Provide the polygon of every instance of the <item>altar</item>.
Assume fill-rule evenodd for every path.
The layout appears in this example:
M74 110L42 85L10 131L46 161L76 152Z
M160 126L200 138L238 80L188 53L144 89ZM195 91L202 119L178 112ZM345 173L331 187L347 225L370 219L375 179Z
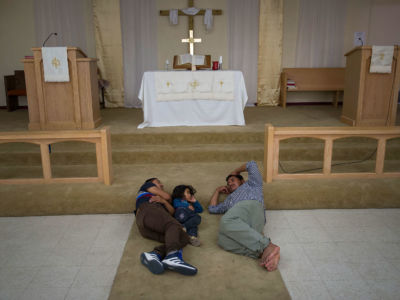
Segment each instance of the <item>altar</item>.
M241 71L149 71L144 73L138 97L142 102L144 121L137 128L152 127L177 126L202 126L245 125L243 110L248 99L243 75Z

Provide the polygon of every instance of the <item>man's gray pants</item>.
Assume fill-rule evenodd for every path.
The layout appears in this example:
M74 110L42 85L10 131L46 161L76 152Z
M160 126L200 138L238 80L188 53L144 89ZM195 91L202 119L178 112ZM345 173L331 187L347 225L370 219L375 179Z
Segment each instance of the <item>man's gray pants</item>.
M245 200L239 202L226 212L221 219L220 224L218 240L218 244L224 249L230 252L256 258L258 259L270 242L270 238L263 236L263 231L265 223L265 218L263 205L257 201L253 200Z

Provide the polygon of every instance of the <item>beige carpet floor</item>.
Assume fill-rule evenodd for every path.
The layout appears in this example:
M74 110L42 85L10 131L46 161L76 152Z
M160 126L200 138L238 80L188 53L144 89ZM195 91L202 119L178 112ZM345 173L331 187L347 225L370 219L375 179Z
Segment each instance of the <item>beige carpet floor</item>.
M154 275L141 265L139 258L141 252L151 250L157 242L144 239L138 233L136 224L133 225L109 299L186 299L190 298L223 299L290 299L289 295L278 271L270 273L258 266L257 261L253 259L228 253L219 248L216 242L219 217L203 212L203 221L199 229L199 237L203 244L198 248L187 246L184 250L184 259L199 268L198 274L193 277L187 277L168 271L161 275ZM0 216L9 216L108 213L121 213L132 212L135 204L134 198L137 190L145 178L156 176L161 178L165 183L167 191L171 191L175 185L185 183L193 184L198 191L197 198L205 207L214 189L218 186L224 184L224 176L245 161L224 161L220 162L200 162L152 164L135 163L131 164L122 163L114 165L115 181L111 187L98 183L82 184L22 185L0 185ZM364 207L399 207L400 195L399 180L393 179L383 180L337 180L283 181L265 185L264 191L266 208L271 209L339 208ZM140 130L135 127L142 122L142 111L137 109L110 109L102 110L102 126L110 126L112 134L138 134L135 138L153 134L155 140L172 134L208 132L221 133L263 133L265 123L271 123L276 126L346 126L339 121L340 109L327 106L294 106L283 109L279 107L245 108L246 126L145 128ZM27 130L28 114L27 110L20 110L10 113L0 109L0 131ZM55 167L54 174L70 175L78 169L81 174L90 174L93 170L93 166L62 166ZM28 171L32 174L41 174L34 166ZM9 169L8 165L0 165L0 172Z
M227 252L217 246L217 231L220 217L202 212L202 222L199 227L199 238L203 244L199 247L189 245L184 248L183 255L184 260L198 268L198 273L194 276L184 276L168 270L159 275L153 275L140 262L139 257L142 252L151 250L159 243L143 238L138 231L136 224L133 224L114 282L110 295L109 300L152 299L274 299L290 299L289 294L281 277L279 271L269 272L259 266L257 260Z
M170 164L158 164L114 165L115 181L110 187L101 183L32 185L0 185L0 216L27 216L50 215L79 214L130 213L134 210L136 192L146 178L159 177L165 184L166 191L171 192L174 186L183 183L192 184L198 191L198 200L204 203L208 203L210 197L217 186L223 185L225 176L244 161L236 162L202 163ZM276 181L264 185L264 195L266 207L270 209L307 209L330 208L387 208L400 207L400 179L392 178L385 179L369 179L347 180L343 179L319 180L298 180ZM72 167L63 173L76 171L76 167Z
M136 129L137 125L142 121L142 111L138 109L106 109L101 111L104 126L110 126L112 135L114 181L111 187L99 183L77 184L23 185L0 185L0 216L20 216L107 213L123 213L132 212L134 205L134 196L138 188L145 178L159 176L170 191L177 184L184 182L192 184L197 188L201 201L207 201L215 187L222 184L225 175L238 165L250 159L258 160L260 167L263 154L263 134L265 122L270 122L277 126L345 126L339 121L341 108L335 108L329 105L315 105L311 106L290 106L285 110L280 107L249 107L244 110L247 126L193 127L169 127ZM302 180L276 181L263 187L267 209L363 208L400 207L400 179L358 179L350 180L337 179L333 180ZM0 178L41 177L40 154L34 153L25 145L0 145ZM74 149L75 145L55 145L52 154L54 176L92 176L96 174L94 153L88 152L86 147ZM290 171L306 169L321 166L321 160L313 161L309 157L323 154L322 148L305 143L294 143L298 145L282 145L282 165ZM26 108L11 112L0 110L0 131L27 130L28 114ZM359 159L372 152L375 146L359 143L356 154L363 150L362 155L355 155L347 157L337 156L338 161ZM399 148L395 145L392 155L396 163L390 165L399 171ZM373 161L368 164L350 167L363 171L373 169ZM340 153L352 154L351 148ZM57 146L62 146L63 153L58 153Z
M264 131L264 123L271 123L276 126L347 126L340 121L341 109L328 105L307 105L305 106L290 106L284 110L282 107L246 107L244 111L246 126L202 126L198 127L186 126L181 126L137 129L137 127L143 120L143 113L141 109L114 108L101 110L102 121L101 126L111 126L111 133L158 133L181 132L213 132L256 131L254 130ZM0 109L0 131L9 131L28 130L29 117L27 109L19 109L12 112L8 112L4 109Z

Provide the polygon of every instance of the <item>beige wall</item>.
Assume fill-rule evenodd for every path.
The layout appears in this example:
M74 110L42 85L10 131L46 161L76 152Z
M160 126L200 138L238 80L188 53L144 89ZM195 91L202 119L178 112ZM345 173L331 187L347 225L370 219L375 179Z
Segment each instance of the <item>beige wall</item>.
M299 0L284 0L283 31L283 45L282 64L282 68L289 67L295 67L295 59L297 36L297 31L299 8Z
M372 45L387 45L400 44L400 0L374 0L371 8L370 19L369 36L368 34L367 42Z
M36 43L35 27L34 4L34 0L1 0L0 3L0 66L0 107L6 105L6 100L3 80L3 76L13 74L14 70L23 70L23 64L19 61L27 55L32 55L31 47L41 46ZM89 57L96 57L95 42L93 31L93 20L91 4L91 0L85 0L86 17L86 34L87 38L86 53ZM19 105L27 105L26 97L19 97Z
M93 15L92 5L91 0L85 0L85 6L87 19L86 17L86 35L87 39L86 48L86 55L89 57L96 57L96 46L94 30Z
M387 45L400 44L400 35L399 31L400 25L400 0L346 0L346 20L344 36L344 44L343 55L353 48L354 32L366 32L366 45ZM284 0L284 27L282 67L295 67L295 61L298 19L299 0ZM303 102L308 100L317 102L322 101L331 101L333 96L332 93L289 93L287 102Z
M23 65L20 61L26 55L32 55L30 48L36 45L35 44L34 9L33 11L34 0L1 0L0 3L0 74L0 106L6 106L6 101L3 77L5 75L12 75L15 70L23 70ZM26 105L26 101L25 97L20 97L20 105Z
M223 68L229 68L228 63L228 50L226 9L226 0L198 0L193 3L197 8L203 8L222 9L222 15L218 16L214 16L214 21L213 28L207 33L203 21L203 16L194 16L194 37L203 39L201 43L196 43L194 49L194 54L210 54L213 60L218 60L219 56L223 56ZM188 37L188 17L183 16L179 16L178 25L170 25L168 16L158 16L158 68L164 70L165 62L168 58L172 67L173 55L188 53L188 48L187 44L182 43L180 39ZM187 0L157 0L157 10L179 9L186 8L188 3Z
M400 24L400 0L346 0L346 20L344 36L344 45L343 54L351 50L353 47L354 32L366 32L366 45L387 45L400 44L400 36L399 32ZM282 63L283 67L295 67L295 60L298 20L299 0L284 0L284 25L283 48L283 59Z
M23 64L19 61L26 55L31 55L31 47L36 46L34 16L34 0L0 0L0 7L0 66L1 81L0 88L0 106L5 106L5 94L2 76L12 74L15 69L23 69ZM366 31L367 44L377 44L381 45L400 44L399 30L400 26L400 0L347 0L343 54L353 48L353 36L355 31ZM226 4L226 0L196 0L195 5L200 8L207 8L222 9L224 13L220 16L214 16L214 25L212 30L206 34L202 16L194 17L195 23L195 36L203 39L202 43L195 45L195 54L212 54L212 60L217 60L221 54L224 60L224 68L228 68L228 52ZM187 17L179 17L179 24L175 26L169 25L169 17L158 16L157 20L158 26L158 68L163 69L166 58L172 63L174 54L182 54L188 52L186 44L180 43L180 39L188 37ZM295 61L299 0L284 0L284 26L282 67L295 67ZM95 58L95 45L92 22L91 1L86 0L87 14L87 55ZM187 7L187 0L157 0L157 9L183 8ZM291 99L295 101L303 101L308 97L313 98L317 101L323 100L330 101L331 94L311 95L301 95L301 93L292 93L291 97L302 97L303 99ZM26 101L22 100L20 105L26 105Z
M352 1L347 1L346 14L345 34L344 39L344 47L343 52L344 54L354 48L354 32L365 32L368 39L368 31L370 20L370 14L371 4L372 0L350 0ZM369 43L367 38L366 44Z

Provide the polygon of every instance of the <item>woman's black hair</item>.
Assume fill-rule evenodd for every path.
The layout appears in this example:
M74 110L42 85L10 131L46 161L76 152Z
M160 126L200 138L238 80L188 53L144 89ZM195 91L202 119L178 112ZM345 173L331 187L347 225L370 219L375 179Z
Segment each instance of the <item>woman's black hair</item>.
M156 179L158 178L153 177L155 178L150 178L145 181L145 183L151 182Z
M231 174L227 176L226 179L226 183L228 181L230 177L235 177L239 179L241 181L245 180L244 179L243 176L239 174L237 175L235 175Z
M183 198L184 194L184 193L187 187L189 190L191 195L193 195L197 192L196 191L191 185L177 185L173 190L171 198L174 199L179 198Z

